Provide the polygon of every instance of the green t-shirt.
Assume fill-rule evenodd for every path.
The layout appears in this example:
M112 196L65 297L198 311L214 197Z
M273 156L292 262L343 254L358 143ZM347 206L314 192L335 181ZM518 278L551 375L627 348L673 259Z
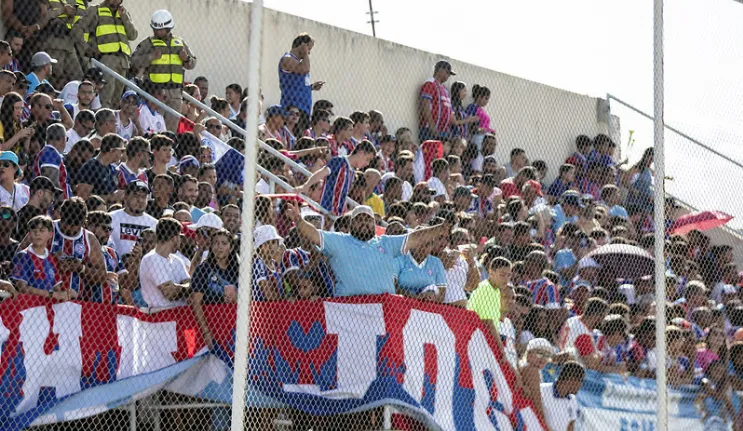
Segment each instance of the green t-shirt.
M500 289L493 287L488 280L483 280L477 287L470 297L466 308L473 311L479 316L481 320L492 320L497 330L499 326L501 310L501 304L500 300L501 296Z

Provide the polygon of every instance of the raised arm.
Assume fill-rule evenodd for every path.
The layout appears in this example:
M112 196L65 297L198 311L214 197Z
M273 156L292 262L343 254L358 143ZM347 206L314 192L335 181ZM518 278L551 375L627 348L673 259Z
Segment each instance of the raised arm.
M306 194L310 189L314 185L327 177L330 173L330 169L326 167L323 169L321 169L313 173L307 181L302 185L295 188L295 192Z
M403 253L407 253L409 250L414 249L422 245L446 235L452 230L448 223L443 223L438 225L417 230L409 234L404 248Z
M285 213L290 220L294 222L301 237L305 238L315 245L320 246L322 241L320 231L311 224L302 218L298 208L294 204L287 202L286 205L286 209Z

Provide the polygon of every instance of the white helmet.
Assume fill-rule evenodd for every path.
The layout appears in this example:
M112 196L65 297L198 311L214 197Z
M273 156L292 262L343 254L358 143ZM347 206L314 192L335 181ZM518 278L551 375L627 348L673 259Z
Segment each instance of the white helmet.
M152 29L174 29L174 23L173 18L170 12L166 10L158 10L153 13L151 20L151 25Z

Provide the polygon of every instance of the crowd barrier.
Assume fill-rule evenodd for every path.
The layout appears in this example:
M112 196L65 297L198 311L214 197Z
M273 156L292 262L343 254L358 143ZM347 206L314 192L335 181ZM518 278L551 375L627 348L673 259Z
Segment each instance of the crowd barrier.
M262 303L253 304L247 398L249 407L266 408L287 407L318 415L335 415L366 410L389 404L423 422L431 429L454 430L545 430L521 391L513 385L515 379L510 368L502 366L503 354L476 314L456 308L420 302L395 295L326 300ZM235 343L235 305L205 305L205 315L212 323L212 331L218 344L211 353L206 349L190 307L181 307L150 314L130 307L74 302L54 303L43 298L23 295L0 304L0 392L3 398L0 414L2 430L19 430L30 426L73 420L102 413L164 390L218 403L230 403L232 394L232 355ZM579 396L582 429L654 430L655 382L589 372ZM694 405L695 387L669 393L670 428L687 430L707 429ZM543 373L545 382L556 377L556 369L548 366Z

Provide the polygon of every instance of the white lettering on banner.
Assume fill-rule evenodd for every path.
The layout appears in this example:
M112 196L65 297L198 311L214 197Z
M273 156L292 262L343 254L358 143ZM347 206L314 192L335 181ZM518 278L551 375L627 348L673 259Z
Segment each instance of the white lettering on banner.
M382 304L345 304L329 302L324 302L326 329L327 334L337 335L337 388L329 391L322 391L318 385L296 385L284 384L283 388L285 392L304 393L337 399L354 398L362 398L366 393L370 385L377 378L377 337L386 333L383 309Z
M117 372L117 379L120 379L161 369L176 363L173 355L177 350L177 344L176 321L157 323L143 321L129 316L117 315L117 324L118 342L121 348L121 355Z
M5 344L5 343L9 337L10 332L4 325L2 321L2 318L0 316L0 357L2 357L3 352L3 348Z
M474 409L474 423L476 431L486 431L493 430L506 431L513 430L511 423L507 415L511 413L513 408L513 395L504 377L498 362L492 352L482 331L478 329L473 332L467 346L467 350L475 394ZM491 409L496 418L497 427L492 424L488 416L488 409L490 402L490 390L483 375L486 370L490 372L498 391L498 400L504 405L505 414L495 409Z
M428 376L436 379L436 388L433 415L438 425L443 429L455 429L452 411L453 405L453 384L456 377L455 370L456 361L455 344L456 340L454 335L442 315L413 309L403 329L403 345L406 368L403 386L407 393L420 403L423 397L425 370L424 352L426 343L434 346L436 350L437 376Z
M81 391L80 380L82 372L82 358L80 346L80 340L82 336L81 317L82 305L70 302L51 305L54 312L54 324L51 331L57 336L58 348L48 355L44 352L44 346L50 331L50 323L47 317L46 307L36 307L20 311L23 318L19 328L20 338L24 351L24 366L26 370L26 378L22 388L24 397L17 407L16 412L22 412L37 406L39 391L42 387L54 387L58 398Z

